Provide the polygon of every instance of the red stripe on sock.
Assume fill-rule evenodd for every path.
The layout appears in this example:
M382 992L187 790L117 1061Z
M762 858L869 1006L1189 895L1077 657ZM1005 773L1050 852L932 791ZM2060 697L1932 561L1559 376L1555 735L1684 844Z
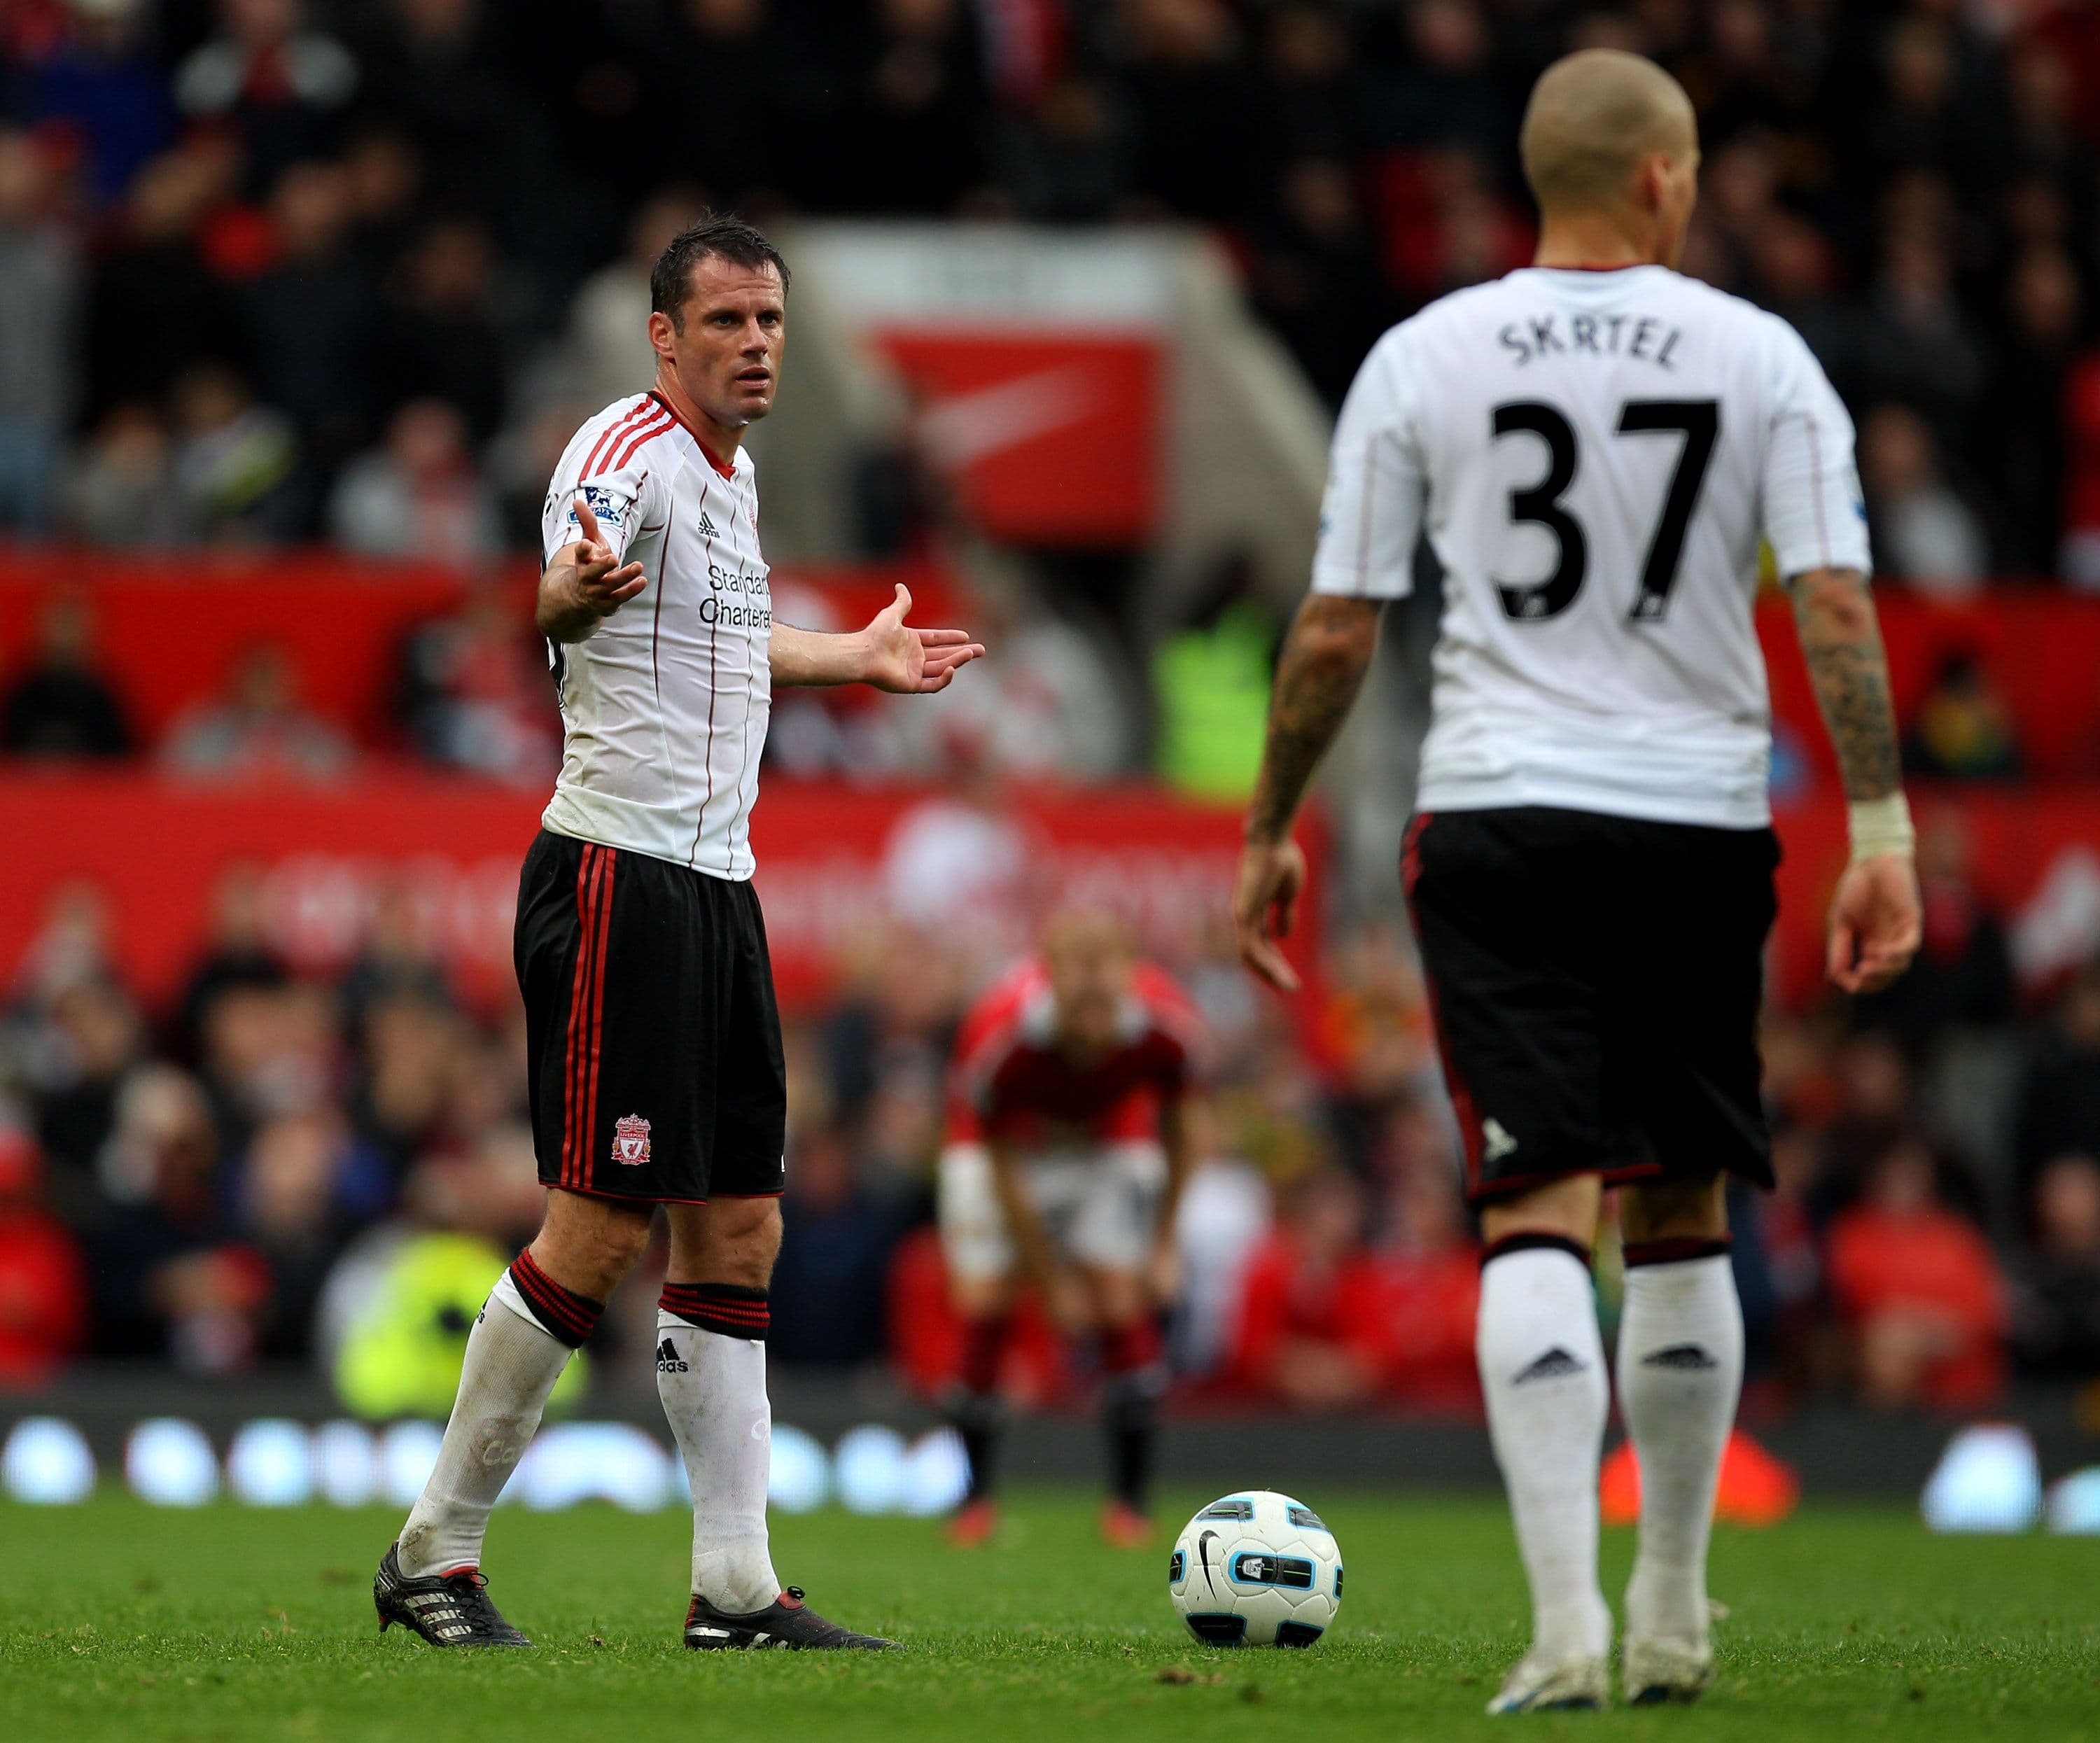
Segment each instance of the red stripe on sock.
M761 1337L770 1328L770 1304L763 1291L749 1291L742 1286L665 1283L660 1296L659 1308L701 1329L730 1335Z
M523 1251L510 1264L510 1281L518 1285L518 1293L567 1331L589 1331L591 1317L574 1303L568 1292L544 1272L529 1251Z
M514 1282L531 1304L579 1344L589 1336L598 1317L590 1304L548 1277L527 1250L520 1252L510 1268Z
M573 1292L555 1281L532 1260L528 1251L521 1255L529 1271L529 1282L535 1299L581 1340L593 1330L602 1311L602 1304Z
M659 1303L673 1312L704 1314L709 1317L751 1323L764 1323L770 1321L770 1309L764 1308L730 1310L717 1302L682 1299Z

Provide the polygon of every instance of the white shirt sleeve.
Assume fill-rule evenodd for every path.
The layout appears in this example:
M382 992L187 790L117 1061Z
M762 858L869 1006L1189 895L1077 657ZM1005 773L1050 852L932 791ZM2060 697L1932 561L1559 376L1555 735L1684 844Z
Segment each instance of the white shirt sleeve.
M1410 417L1412 395L1404 331L1396 329L1374 348L1360 369L1343 406L1334 436L1312 577L1312 590L1319 594L1379 598L1400 598L1411 591L1413 556L1426 504L1427 480Z
M1864 500L1855 461L1854 426L1849 415L1813 354L1792 327L1774 317L1777 334L1772 364L1776 380L1761 484L1763 526L1780 578L1787 582L1812 568L1844 568L1871 574L1872 563Z
M555 473L543 510L543 565L551 563L555 552L585 536L576 507L580 488L616 560L624 560L630 543L651 512L647 505L653 498L652 461L661 457L660 444L642 448L627 465L615 470L597 470L586 485L578 486L576 477L585 455L567 456Z

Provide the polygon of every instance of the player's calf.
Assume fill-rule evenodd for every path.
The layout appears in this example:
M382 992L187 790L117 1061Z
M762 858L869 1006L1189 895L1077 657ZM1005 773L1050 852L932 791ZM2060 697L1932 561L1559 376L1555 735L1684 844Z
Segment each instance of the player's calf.
M1101 1338L1104 1374L1103 1423L1108 1451L1110 1500L1103 1516L1103 1536L1118 1547L1140 1547L1151 1540L1148 1503L1158 1436L1158 1408L1165 1379L1158 1330L1149 1318L1106 1329Z
M1010 1334L1011 1316L1003 1313L966 1319L961 1369L955 1385L944 1401L946 1414L963 1445L969 1473L964 1504L955 1522L960 1527L966 1518L973 1522L970 1529L951 1532L951 1538L966 1546L986 1538L996 1518L997 1459L1004 1414L998 1391L999 1365Z

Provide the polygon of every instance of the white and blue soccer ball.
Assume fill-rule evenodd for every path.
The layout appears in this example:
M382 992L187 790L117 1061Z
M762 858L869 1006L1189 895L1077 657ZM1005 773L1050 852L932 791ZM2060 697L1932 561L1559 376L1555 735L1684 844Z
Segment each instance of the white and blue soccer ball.
M1315 1644L1332 1624L1339 1610L1344 1575L1340 1552L1332 1533L1314 1511L1286 1495L1268 1491L1249 1491L1224 1496L1197 1512L1180 1536L1169 1564L1169 1591L1177 1613L1197 1640L1211 1645L1304 1647Z

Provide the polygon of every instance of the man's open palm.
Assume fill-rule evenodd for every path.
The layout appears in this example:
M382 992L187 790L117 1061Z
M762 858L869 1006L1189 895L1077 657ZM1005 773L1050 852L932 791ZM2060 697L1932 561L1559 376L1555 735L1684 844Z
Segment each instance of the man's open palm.
M968 632L959 629L924 629L905 623L912 602L908 589L898 583L893 602L876 616L862 633L867 646L863 680L876 689L898 694L931 694L946 688L962 665L985 655L984 646L972 641Z
M576 605L600 616L608 616L644 589L646 579L642 564L636 561L620 565L603 536L588 499L580 492L574 500L574 510L583 537L575 546L570 584Z

